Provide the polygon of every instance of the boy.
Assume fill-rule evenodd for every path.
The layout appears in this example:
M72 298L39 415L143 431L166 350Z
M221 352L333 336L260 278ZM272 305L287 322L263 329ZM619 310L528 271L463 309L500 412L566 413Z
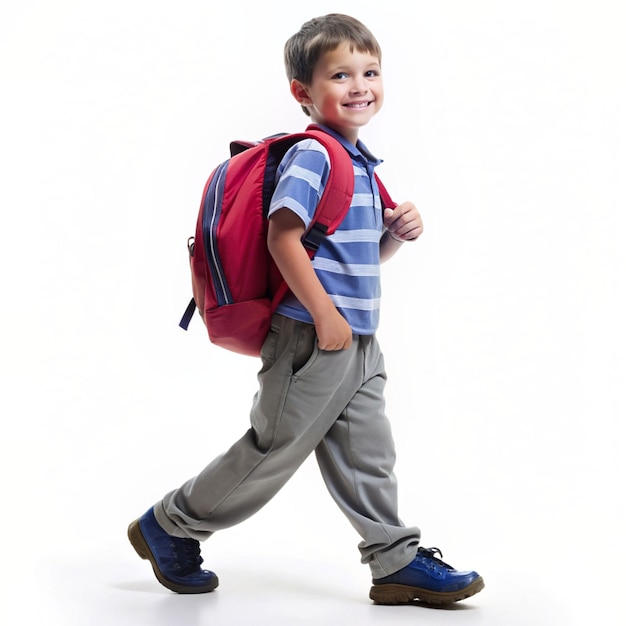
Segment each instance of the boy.
M333 14L308 21L285 45L285 62L292 95L309 117L342 144L352 157L355 175L354 195L347 215L336 233L324 240L312 263L300 241L324 189L329 167L328 154L318 141L306 139L290 149L280 164L270 210L268 248L291 290L276 313L261 355L260 387L252 405L250 430L224 454L212 462L200 474L166 496L129 527L129 539L140 556L151 561L156 578L166 587L181 594L213 591L219 582L215 573L201 569L200 541L251 516L272 498L313 450L330 493L363 539L359 545L363 563L369 564L374 579L369 598L379 604L399 604L420 600L437 605L462 600L482 590L483 580L475 571L459 572L435 557L437 550L419 547L420 530L405 527L398 517L393 440L384 409L385 364L375 336L379 313L379 267L407 241L418 239L423 225L415 206L409 201L383 211L373 172L378 162L358 139L358 131L379 111L383 103L380 47L368 29L351 17Z

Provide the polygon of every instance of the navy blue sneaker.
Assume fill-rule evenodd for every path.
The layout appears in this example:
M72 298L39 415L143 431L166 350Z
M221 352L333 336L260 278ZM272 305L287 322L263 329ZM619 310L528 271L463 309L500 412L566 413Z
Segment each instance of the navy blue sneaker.
M167 588L175 592L183 594L211 592L220 584L218 578L214 572L201 569L200 565L204 561L200 555L200 545L198 541L188 538L173 537L165 532L158 523L151 508L140 518L131 523L128 529L128 536L132 545L140 557L150 561L155 575L159 582Z
M415 559L404 568L388 576L378 579L374 579L370 592L370 598L377 604L409 604L420 601L430 604L447 604L459 601L474 595L484 588L483 579L474 571L458 571L435 556L442 556L440 550L436 548L425 548L419 547Z

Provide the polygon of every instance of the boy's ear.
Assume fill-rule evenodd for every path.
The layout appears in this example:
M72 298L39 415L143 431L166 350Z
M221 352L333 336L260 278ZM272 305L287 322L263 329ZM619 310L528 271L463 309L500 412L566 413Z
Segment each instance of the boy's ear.
M293 96L301 106L307 106L312 104L307 87L302 83L294 78L290 84L290 89Z

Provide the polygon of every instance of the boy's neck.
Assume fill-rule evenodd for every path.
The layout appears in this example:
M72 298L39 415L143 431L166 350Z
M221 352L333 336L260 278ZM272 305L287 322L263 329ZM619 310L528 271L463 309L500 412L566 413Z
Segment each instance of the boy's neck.
M316 119L312 116L311 121L316 124L329 128L335 132L340 135L350 143L356 146L358 141L359 128L349 129L343 128L339 129L321 119Z

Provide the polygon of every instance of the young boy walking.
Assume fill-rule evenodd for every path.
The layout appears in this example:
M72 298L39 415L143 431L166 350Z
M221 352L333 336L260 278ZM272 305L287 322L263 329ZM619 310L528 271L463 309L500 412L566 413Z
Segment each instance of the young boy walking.
M330 167L326 149L312 138L299 142L288 151L279 166L269 214L268 249L291 290L273 317L271 330L262 348L259 388L250 413L251 427L240 440L193 478L165 496L129 527L129 538L138 555L150 561L158 581L177 593L204 593L217 588L217 575L201 568L200 541L253 515L279 491L313 451L329 492L363 540L359 544L362 562L370 567L373 579L369 597L378 604L400 604L419 600L435 604L457 602L482 590L483 580L475 571L458 571L437 558L438 549L420 547L420 530L403 525L398 515L394 444L384 406L385 372L383 358L375 335L379 320L380 264L422 233L422 221L414 204L405 201L394 208L382 207L373 169L380 163L358 139L358 133L382 107L384 97L380 47L371 32L356 19L343 15L332 14L309 21L285 43L285 63L292 94L308 116L341 144L352 158L355 178L354 193L349 212L336 232L324 240L312 262L301 242L323 191Z

